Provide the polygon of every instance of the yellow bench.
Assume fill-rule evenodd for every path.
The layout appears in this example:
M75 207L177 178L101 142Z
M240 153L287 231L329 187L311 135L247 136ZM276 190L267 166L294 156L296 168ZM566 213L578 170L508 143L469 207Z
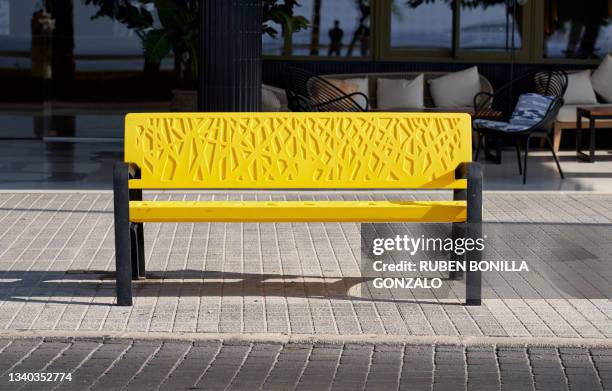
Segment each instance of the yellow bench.
M114 190L117 296L117 305L132 305L131 279L145 278L144 237L143 223L152 222L453 222L453 236L480 236L482 200L480 165L471 162L471 119L467 114L410 113L196 113L162 114L128 114L125 127L125 162L117 163L114 170ZM452 201L200 201L143 201L142 191L150 189L305 189L452 189L454 194ZM468 304L480 304L480 273L467 273L466 300Z

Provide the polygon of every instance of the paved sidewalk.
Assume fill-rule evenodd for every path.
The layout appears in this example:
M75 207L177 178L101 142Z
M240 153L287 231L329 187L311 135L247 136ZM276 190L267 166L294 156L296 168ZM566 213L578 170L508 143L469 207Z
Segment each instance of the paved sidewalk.
M612 337L611 265L612 195L580 194L488 193L485 197L485 221L509 227L508 234L496 242L494 250L499 257L517 256L542 261L565 286L558 287L521 277L496 281L480 308L460 305L463 293L452 291L443 300L368 300L353 296L355 284L360 283L360 237L358 224L145 224L149 280L135 283L135 305L130 308L114 306L114 259L112 197L111 193L0 193L0 330L102 331L230 333L523 337L528 338L586 338L606 340ZM159 195L157 199L211 199L211 194ZM445 197L439 193L419 193L419 199L435 199ZM282 194L258 195L258 199L283 199ZM569 254L578 260L574 264L560 262ZM522 298L515 293L524 288L532 294ZM242 199L256 199L254 194L245 194ZM227 195L214 195L215 199L226 199ZM380 195L364 194L365 200Z
M558 348L468 347L455 346L296 344L200 342L176 342L117 340L25 339L12 341L0 340L0 389L25 390L153 390L157 389L176 390L196 389L217 390L364 390L458 390L603 390L612 388L612 349ZM62 372L71 375L71 381L57 382L10 382L10 374Z

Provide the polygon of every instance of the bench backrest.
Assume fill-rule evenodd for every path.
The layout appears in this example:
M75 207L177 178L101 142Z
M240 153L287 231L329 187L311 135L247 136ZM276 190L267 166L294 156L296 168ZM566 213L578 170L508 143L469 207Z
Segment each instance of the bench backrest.
M127 115L125 134L125 161L140 166L141 177L130 181L130 188L151 189L350 189L465 188L465 180L455 180L455 170L460 163L471 161L471 119L467 114L415 113L148 113Z

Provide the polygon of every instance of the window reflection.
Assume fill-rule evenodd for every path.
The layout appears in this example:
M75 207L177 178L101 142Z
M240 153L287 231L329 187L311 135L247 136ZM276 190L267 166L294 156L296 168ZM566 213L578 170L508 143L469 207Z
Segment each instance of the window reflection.
M267 34L263 34L262 41L262 46L263 54L268 55L281 55L283 50L283 46L284 42L282 38L282 33L278 33L274 36ZM270 21L267 24L277 32L282 32L282 26L278 23Z
M290 37L290 42L280 34L274 37L263 36L264 53L275 55L314 56L369 56L371 46L371 11L370 0L299 0L293 10L294 15L303 17L309 21L309 28L294 32ZM278 31L282 31L282 26L277 26Z
M79 0L73 3L73 17L71 22L73 30L74 48L66 48L73 51L77 71L116 70L120 71L129 70L135 71L143 69L143 49L141 39L135 34L133 30L118 22L109 18L91 18L99 11L99 7ZM42 55L41 48L36 46L43 42L36 42L38 36L42 35L45 23L41 23L41 19L50 18L48 13L43 12L45 2L37 1L9 0L0 0L0 68L10 68L27 69L33 66L31 59L31 54L36 57ZM172 69L174 62L170 59L162 62L162 69ZM32 30L34 30L34 37L35 47L32 49Z
M392 7L391 34L391 46L395 48L430 49L450 49L452 46L452 22L453 16L452 5L452 1L446 0L433 1L417 0L394 0Z
M567 1L557 0L546 0L545 9L545 49L545 57L554 58L599 58L605 56L608 52L612 52L612 0Z
M516 1L517 6L514 10L515 1L511 0L492 1L480 0L462 0L460 10L460 45L462 49L479 50L508 51L513 48L520 49L522 45L521 40L523 7L522 2ZM514 40L511 38L514 30Z

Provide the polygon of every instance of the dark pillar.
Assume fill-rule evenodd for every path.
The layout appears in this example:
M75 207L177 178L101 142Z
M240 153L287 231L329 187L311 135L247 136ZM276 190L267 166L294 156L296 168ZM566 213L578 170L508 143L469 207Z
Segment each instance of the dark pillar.
M55 21L55 28L52 35L52 76L54 80L72 80L74 77L75 69L74 46L74 29L73 0L46 0L47 9Z
M255 112L261 110L261 62L262 0L201 0L199 81L198 102L198 111L209 112Z

